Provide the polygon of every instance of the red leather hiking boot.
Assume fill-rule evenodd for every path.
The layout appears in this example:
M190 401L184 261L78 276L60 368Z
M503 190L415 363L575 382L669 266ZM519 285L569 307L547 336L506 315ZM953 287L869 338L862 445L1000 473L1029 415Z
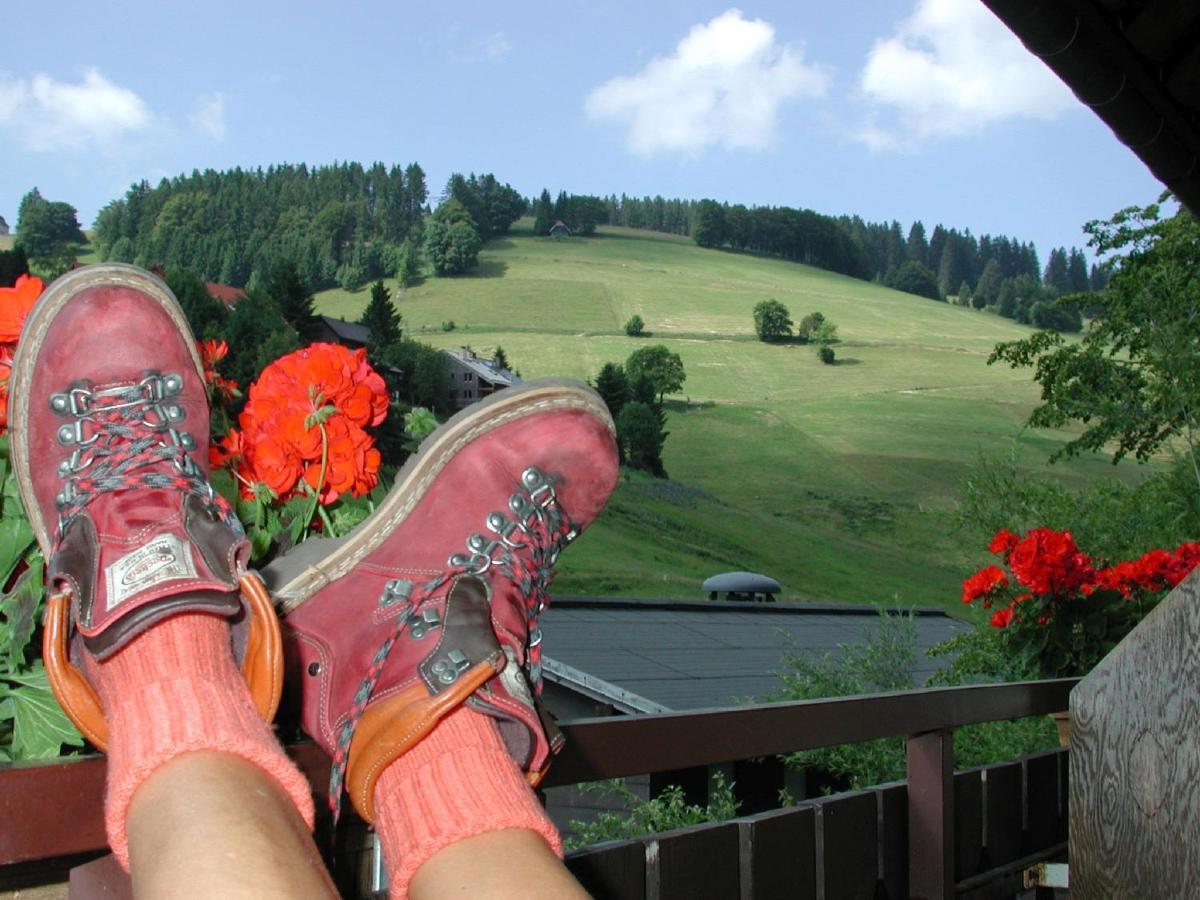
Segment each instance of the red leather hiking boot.
M603 508L616 482L618 465L612 421L601 398L582 384L550 379L509 388L465 410L435 431L402 469L390 494L370 517L343 538L305 541L264 569L264 578L281 605L290 684L298 692L302 726L334 758L330 797L336 815L343 783L357 811L368 821L374 821L373 792L379 774L462 702L495 718L511 754L536 783L563 740L536 700L541 680L538 616L548 601L546 590L557 555Z
M231 509L208 485L209 412L201 361L186 319L169 289L156 278L132 266L107 264L78 268L52 283L29 313L15 355L10 383L9 412L12 463L25 509L46 559L49 590L43 642L44 661L53 691L70 718L92 743L103 749L108 742L101 704L79 667L84 654L102 660L170 614L187 610L207 610L233 619L236 648L257 707L267 720L273 717L282 684L281 641L271 602L257 577L245 575L249 546Z

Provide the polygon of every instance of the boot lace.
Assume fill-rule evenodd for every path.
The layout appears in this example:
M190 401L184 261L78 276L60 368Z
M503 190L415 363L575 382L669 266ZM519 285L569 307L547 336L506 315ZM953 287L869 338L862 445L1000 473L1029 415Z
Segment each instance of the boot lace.
M193 435L176 427L185 417L185 412L175 398L182 392L184 383L181 374L150 372L137 383L96 390L88 381L76 382L68 390L51 395L50 408L55 414L68 420L57 429L57 443L71 452L59 463L58 474L64 483L56 498L59 541L68 523L99 494L141 488L176 491L198 496L222 521L240 534L241 526L231 506L214 490L189 454L197 448Z
M475 532L466 539L467 553L457 553L448 558L446 570L427 583L416 587L401 578L388 582L378 601L383 608L404 601L408 608L396 618L392 631L379 647L355 695L347 720L338 733L331 770L328 800L335 825L338 819L350 745L358 723L370 703L377 683L395 642L407 629L416 637L436 619L431 602L445 597L456 578L464 575L482 578L493 571L516 586L526 608L527 636L524 670L536 695L542 693L542 634L537 620L549 603L547 589L554 576L553 567L563 548L577 537L580 530L572 524L560 505L552 481L536 467L525 468L520 478L520 489L508 498L509 515L495 511L486 516L485 527L494 537ZM460 673L451 667L438 671L434 671L445 684L453 683Z

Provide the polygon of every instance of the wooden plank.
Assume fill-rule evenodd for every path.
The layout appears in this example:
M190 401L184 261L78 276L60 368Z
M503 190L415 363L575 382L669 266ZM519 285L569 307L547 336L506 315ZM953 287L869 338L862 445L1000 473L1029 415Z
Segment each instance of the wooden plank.
M877 802L873 792L858 792L816 801L818 838L817 843L824 897L869 900L874 899L878 877Z
M1035 853L1057 842L1060 811L1059 807L1058 750L1029 756L1025 760L1024 797L1026 808L1025 817L1026 825L1023 851L1027 854Z
M104 792L105 760L100 756L49 764L15 765L0 772L0 822L8 823L0 829L0 865L98 850L107 846L102 813Z
M982 863L984 824L982 771L977 768L954 774L954 796L955 880L959 881L979 872Z
M598 898L613 898L617 900L644 900L646 884L646 852L642 841L611 841L574 851L566 854L565 865L591 896Z
M739 826L732 822L722 823L709 823L664 833L645 840L646 854L646 900L674 900L681 897L690 900L729 900L739 895Z
M738 820L740 847L740 900L816 900L816 832L815 809L810 805L767 812Z
M904 900L908 897L909 885L908 854L908 831L907 784L900 783L886 786L875 790L879 817L879 890L876 900Z
M1084 679L1071 695L1070 830L1071 892L1077 898L1120 896L1159 897L1193 897L1200 882L1200 647L1200 573L1195 572L1179 586Z
M1022 786L1023 776L1021 762L1016 762L987 767L984 793L986 833L985 837L986 855L984 865L989 868L1000 866L1021 857L1022 831Z
M949 728L910 736L907 743L910 897L941 900L952 895L954 882L953 777L953 732Z

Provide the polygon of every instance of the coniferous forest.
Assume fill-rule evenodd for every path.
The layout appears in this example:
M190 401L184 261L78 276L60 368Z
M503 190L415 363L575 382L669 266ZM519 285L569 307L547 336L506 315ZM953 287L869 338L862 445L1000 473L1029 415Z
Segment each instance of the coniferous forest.
M548 234L555 223L564 222L574 235L591 236L598 225L610 224L689 236L702 247L773 256L876 282L934 300L991 309L1001 315L1039 327L1076 331L1081 327L1080 304L1057 304L1056 298L1101 290L1109 275L1103 266L1091 265L1078 247L1051 249L1043 269L1034 245L1006 235L981 235L936 223L928 232L923 223L867 222L857 215L830 216L807 209L651 197L575 195L560 191L552 201L549 189L528 200L492 175L453 175L432 204L422 166L346 163L321 166L283 164L265 169L192 172L152 185L143 180L99 212L92 240L102 258L194 271L205 279L238 286L253 285L283 264L291 265L308 289L356 288L382 277L397 277L406 285L424 256L438 275L463 274L476 264L480 247L487 239L506 232L521 214L533 215L535 234Z

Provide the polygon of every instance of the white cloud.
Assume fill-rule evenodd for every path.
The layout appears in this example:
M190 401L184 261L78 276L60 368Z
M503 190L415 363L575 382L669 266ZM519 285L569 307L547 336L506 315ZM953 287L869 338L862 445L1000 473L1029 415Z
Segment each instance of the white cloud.
M90 148L96 144L109 149L124 136L147 129L154 122L149 107L137 94L110 81L95 69L88 69L78 83L61 82L46 74L36 74L30 79L0 79L0 131L10 131L29 151L42 152Z
M223 141L226 135L226 126L224 114L224 96L220 93L215 93L206 97L199 98L193 108L188 120L193 129L207 135L217 141Z
M896 121L885 128L872 119L859 130L858 138L874 149L892 149L908 145L917 139L949 137L973 133L1002 119L1020 116L1049 121L1076 104L1070 92L979 0L919 0L912 15L900 25L895 36L874 43L860 77L860 89L879 111L893 111Z
M585 101L585 112L592 121L614 121L628 127L627 144L634 153L646 156L662 151L694 154L714 143L728 149L760 150L772 144L780 105L791 98L822 96L830 78L823 68L803 63L801 50L777 43L773 25L760 19L746 20L739 9L731 9L708 22L694 26L669 56L656 57L637 75L616 77L594 88Z
M508 56L512 48L502 32L497 32L480 39L477 43L477 48L481 57L488 61L498 61Z
M456 40L451 53L451 59L457 63L492 63L499 62L506 58L512 51L512 46L503 32L495 32L479 38L459 44Z

